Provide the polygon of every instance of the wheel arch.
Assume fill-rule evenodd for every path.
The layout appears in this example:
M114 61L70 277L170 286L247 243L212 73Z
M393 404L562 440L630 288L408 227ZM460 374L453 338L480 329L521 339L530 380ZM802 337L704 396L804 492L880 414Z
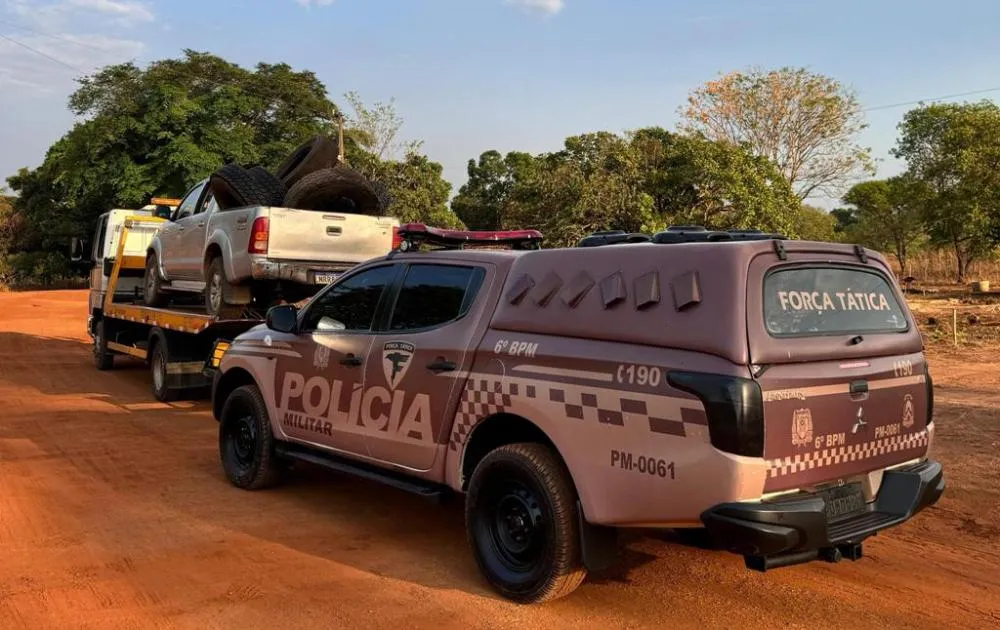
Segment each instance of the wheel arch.
M147 262L150 256L155 256L157 272L161 280L168 280L165 273L165 268L163 263L162 246L158 237L154 236L147 247L146 256Z
M233 367L220 375L213 388L212 397L212 410L213 416L217 421L221 421L221 413L226 400L233 391L242 386L252 384L256 385L256 381L251 373L246 369L239 367Z
M555 442L538 424L523 416L508 412L499 412L482 419L474 426L462 449L459 467L461 490L465 492L473 472L480 461L491 451L499 447L520 442L539 443L550 447L569 471L567 463Z

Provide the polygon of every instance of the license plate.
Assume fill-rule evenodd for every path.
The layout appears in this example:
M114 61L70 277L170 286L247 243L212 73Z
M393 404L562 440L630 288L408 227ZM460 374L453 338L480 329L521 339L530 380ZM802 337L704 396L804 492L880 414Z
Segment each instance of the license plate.
M828 489L821 492L825 502L825 510L828 521L841 520L865 511L866 504L860 482L847 485Z
M336 273L314 273L314 283L324 285L329 284L335 280L340 274Z

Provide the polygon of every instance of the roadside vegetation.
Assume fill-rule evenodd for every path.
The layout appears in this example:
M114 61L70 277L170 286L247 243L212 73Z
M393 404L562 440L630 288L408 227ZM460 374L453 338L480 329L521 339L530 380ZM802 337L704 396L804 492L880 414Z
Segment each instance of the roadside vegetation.
M334 133L336 115L343 112L348 122L345 140L347 162L387 188L393 201L390 211L402 220L473 229L535 228L544 231L547 246L565 246L596 230L656 231L673 224L698 224L717 229L750 228L781 232L791 237L860 243L890 255L901 278L911 277L919 284L989 279L996 270L1000 238L1000 109L992 102L920 105L903 116L894 153L908 165L899 176L874 181L871 151L858 142L866 122L856 94L833 79L797 68L752 69L724 74L694 89L678 112L681 122L673 129L655 126L619 133L596 131L568 137L560 150L538 154L489 150L468 162L468 181L456 192L442 176L442 166L423 153L420 141L405 141L394 102L368 104L351 91L337 104L313 72L263 62L248 70L211 54L187 50L182 58L156 61L143 68L130 63L107 67L80 81L68 104L78 123L50 148L42 164L8 177L8 193L0 198L0 287L69 287L74 281L67 254L70 238L91 233L97 216L109 209L142 207L154 196L181 196L191 184L229 162L273 168L304 138L317 133ZM814 205L817 197L842 199L842 206L829 212Z

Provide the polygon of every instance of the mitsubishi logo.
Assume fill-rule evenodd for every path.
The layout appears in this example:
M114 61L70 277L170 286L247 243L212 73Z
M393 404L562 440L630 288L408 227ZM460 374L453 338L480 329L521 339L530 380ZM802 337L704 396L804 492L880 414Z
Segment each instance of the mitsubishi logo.
M867 423L864 418L864 412L863 407L859 407L857 413L857 420L852 429L852 434L856 434L860 428L865 427Z

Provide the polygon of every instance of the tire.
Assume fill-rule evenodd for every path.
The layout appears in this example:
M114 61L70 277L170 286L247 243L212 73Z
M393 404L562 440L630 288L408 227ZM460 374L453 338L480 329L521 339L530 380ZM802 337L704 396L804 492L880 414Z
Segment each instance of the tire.
M167 341L160 339L154 343L152 351L149 356L149 362L153 394L156 399L161 402L171 402L178 398L178 391L168 387L168 383L167 366L170 360Z
M565 466L551 449L542 444L520 443L501 447L487 454L476 468L472 476L466 501L466 523L468 535L477 564L491 586L506 598L522 603L537 603L562 597L577 589L587 574L582 564L575 490Z
M94 331L93 356L94 362L96 369L103 371L109 370L114 367L114 355L107 349L107 340L105 332L105 323L103 319L96 323Z
M143 284L144 288L143 301L147 306L160 307L167 305L168 297L162 289L162 280L159 273L157 255L151 252L147 257Z
M210 180L211 189L220 210L241 207L273 205L269 203L279 194L283 197L282 193L271 184L260 180L248 171L235 164L227 164L211 175Z
M248 490L257 490L275 485L280 480L281 466L274 454L274 439L265 403L258 388L253 384L242 386L233 391L225 401L220 415L219 432L219 446L221 463L228 479L234 486Z
M364 176L348 167L342 165L331 169L319 170L303 178L289 190L284 202L286 207L307 210L335 212L344 212L377 216L381 215L381 203L378 196L372 186Z
M253 166L248 172L268 194L268 197L262 205L280 207L283 203L287 190L285 184L264 167L258 166Z
M338 145L325 136L317 135L297 147L279 168L275 172L276 177L289 189L306 176L318 170L333 167L336 163L338 152Z
M244 309L244 305L231 305L226 303L226 299L232 292L232 287L225 275L222 257L216 257L211 260L206 271L205 304L207 313L220 319L240 319Z

